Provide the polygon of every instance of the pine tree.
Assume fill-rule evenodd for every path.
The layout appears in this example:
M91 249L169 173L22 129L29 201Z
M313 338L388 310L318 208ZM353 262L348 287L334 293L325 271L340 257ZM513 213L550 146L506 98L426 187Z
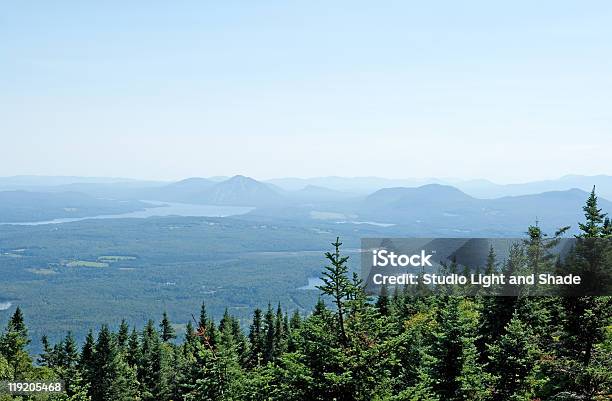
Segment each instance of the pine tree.
M388 295L387 286L383 285L380 290L380 294L377 299L376 303L376 307L381 316L388 316L390 312L390 301Z
M274 359L278 359L286 350L287 342L287 332L284 325L284 318L280 303L278 305L274 322L274 328L273 351L273 355Z
M606 214L601 212L603 210L598 208L598 200L594 186L586 203L583 209L586 220L585 223L579 223L579 229L583 232L580 236L584 238L596 238L601 236L603 229L603 224Z
M84 343L81 353L78 365L79 370L85 382L90 384L93 382L95 373L95 341L93 333L90 329ZM91 385L89 389L91 396Z
M0 353L4 358L8 364L10 369L11 379L20 380L24 378L32 368L32 361L26 348L30 341L28 337L28 332L21 309L18 306L9 321L4 332L0 337Z
M506 327L505 332L495 343L489 346L491 370L494 376L494 386L493 399L500 401L518 401L534 399L537 383L535 372L539 352L536 347L532 334L524 324L517 318L513 317Z
M23 339L28 339L26 344L30 344L30 340L28 338L28 331L21 308L18 305L9 322L9 327L10 325L11 330L19 334Z
M41 338L41 342L43 350L38 359L38 363L42 366L50 367L51 368L54 364L54 360L53 349L50 344L47 335L43 335Z
M287 352L293 352L297 351L299 345L299 341L300 335L299 331L302 325L302 319L298 310L295 310L290 319L289 324L289 336L287 348Z
M248 351L247 339L243 332L241 327L240 322L237 318L233 317L232 316L230 330L234 341L239 361L242 367L246 362L249 356Z
M602 235L600 235L604 238L612 238L612 220L608 217L606 217L603 224L602 231Z
M331 297L336 307L336 313L338 320L338 334L342 345L348 345L348 340L345 325L345 304L349 297L353 291L353 287L348 277L348 268L347 263L349 256L341 256L340 251L341 243L338 236L335 242L331 244L334 248L334 253L326 252L325 257L330 263L330 265L325 266L322 275L323 285L317 287L326 295Z
M120 350L124 351L126 350L129 334L129 327L125 319L122 319L117 335L117 344Z
M128 339L127 348L126 361L130 367L135 368L139 364L141 359L140 346L140 342L138 333L134 327Z
M195 344L198 340L197 339L196 332L190 320L186 326L183 344L183 354L186 355L192 354L195 350Z
M249 334L250 349L250 353L248 361L248 366L253 367L258 366L263 359L264 351L264 342L262 318L262 310L258 308L254 310L252 325L251 323Z
M205 338L209 338L215 334L212 332L214 329L214 323L209 319L205 303L203 302L201 306L200 313L197 330L200 334L199 338L202 343L205 339Z
M163 342L168 342L176 338L176 333L170 321L166 312L164 310L162 320L160 324L161 334L161 338Z
M64 340L61 344L62 352L62 356L59 364L61 368L60 373L61 380L64 380L67 392L70 396L74 394L78 391L74 388L75 384L75 378L78 374L79 353L76 341L71 332L68 332Z
M476 347L476 332L478 317L475 306L469 301L462 301L459 297L451 296L446 296L439 299L438 316L438 329L435 333L435 337L431 352L433 358L432 373L435 380L434 390L441 400L481 400L486 399L487 395L486 375L478 361Z
M135 381L127 367L122 361L115 342L111 333L107 326L102 326L95 345L94 371L91 380L91 385L90 392L92 401L105 401L110 400L125 401L132 400L135 395Z
M268 308L264 317L264 327L263 329L265 337L264 344L264 362L269 362L273 360L275 355L274 347L275 341L275 331L274 314L272 308L270 304L268 304Z
M155 328L153 321L149 320L142 333L141 356L137 371L138 377L138 382L141 384L140 391L143 401L152 401L163 400L167 393L167 384L163 376L162 353L161 343L159 334Z

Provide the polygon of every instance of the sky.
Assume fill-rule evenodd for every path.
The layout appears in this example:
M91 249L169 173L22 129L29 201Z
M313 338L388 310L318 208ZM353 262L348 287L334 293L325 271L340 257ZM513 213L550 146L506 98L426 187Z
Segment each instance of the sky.
M504 183L553 178L568 174L612 174L612 1L367 1L112 1L41 1L5 2L0 9L0 176L30 174L128 177L169 180L188 177L243 174L262 179L278 177L348 176L485 178Z

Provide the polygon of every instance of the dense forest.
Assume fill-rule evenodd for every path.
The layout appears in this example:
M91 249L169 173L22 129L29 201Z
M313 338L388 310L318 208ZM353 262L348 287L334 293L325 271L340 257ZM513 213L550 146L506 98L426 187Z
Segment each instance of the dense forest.
M60 343L52 344L43 337L43 352L35 357L28 353L29 338L25 318L18 307L0 338L0 380L64 380L67 392L61 395L16 396L0 395L0 400L8 399L189 401L204 400L380 400L449 400L609 400L612 396L612 303L610 297L492 297L485 294L462 295L460 289L429 296L419 296L410 290L394 289L375 298L367 296L358 277L349 275L348 261L338 239L326 256L328 263L322 272L321 299L308 317L286 310L280 305L269 305L266 310L255 309L249 331L244 333L237 319L227 312L218 323L211 319L204 305L188 325L184 338L178 339L169 316L165 313L160 323L151 321L140 330L124 322L115 333L104 325L95 333L91 331L80 347L70 333ZM523 246L514 250L506 263L498 263L492 252L486 268L490 271L507 269L522 265L556 264L553 268L564 269L559 263L543 256L562 230L548 238L537 225L528 228ZM579 224L582 239L612 237L611 222L599 208L594 190L584 207L585 221ZM612 265L612 248L585 241L578 243L569 259L573 265L604 260L606 266Z

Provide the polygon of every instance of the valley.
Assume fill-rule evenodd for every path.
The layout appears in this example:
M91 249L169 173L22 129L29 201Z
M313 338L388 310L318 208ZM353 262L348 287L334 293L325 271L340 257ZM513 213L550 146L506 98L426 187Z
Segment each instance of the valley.
M190 315L204 301L215 318L221 318L226 308L247 326L253 309L280 302L289 310L310 311L318 299L317 280L325 263L323 253L339 234L351 259L349 264L352 271L359 271L358 248L363 237L521 237L529 224L537 221L546 232L581 220L581 207L588 194L578 189L491 199L476 198L450 186L435 184L413 187L386 188L364 195L311 186L292 191L245 177L238 176L220 181L192 179L159 186L130 184L128 192L125 183L74 184L87 192L82 193L64 192L53 186L39 186L28 190L0 192L1 214L6 218L0 228L0 269L3 277L0 292L0 325L18 304L30 319L29 326L35 339L45 332L52 339L62 338L69 329L82 341L87 329L106 322L115 328L123 317L138 325L165 311L176 318L177 329L181 332ZM63 217L57 210L73 213L78 209L79 217ZM610 202L600 198L602 208L612 210ZM32 346L36 350L40 342L36 339Z

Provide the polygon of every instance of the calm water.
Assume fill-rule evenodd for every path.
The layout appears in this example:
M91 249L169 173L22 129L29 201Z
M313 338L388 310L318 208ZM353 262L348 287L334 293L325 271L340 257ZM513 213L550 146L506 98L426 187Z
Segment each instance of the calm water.
M320 286L324 284L323 280L319 277L309 277L308 280L308 284L304 286L296 288L299 290L317 290L316 286Z
M225 206L188 204L171 202L163 202L146 200L145 202L154 206L144 210L133 212L118 214L91 216L75 218L60 218L51 220L31 222L0 223L0 225L32 225L55 224L73 222L91 219L135 218L144 218L158 216L173 216L218 217L224 217L244 214L249 212L255 208L251 207Z

